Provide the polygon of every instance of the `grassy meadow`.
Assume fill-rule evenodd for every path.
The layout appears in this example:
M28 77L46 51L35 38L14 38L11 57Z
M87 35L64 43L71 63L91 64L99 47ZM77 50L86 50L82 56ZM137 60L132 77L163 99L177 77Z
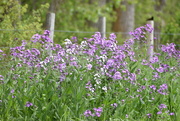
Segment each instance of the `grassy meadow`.
M160 52L154 53L153 57L149 60L142 55L140 58L133 48L136 41L146 42L146 38L145 34L153 30L147 24L145 26L138 28L131 33L132 37L131 39L125 41L123 45L117 45L116 34L110 34L108 38L102 38L100 33L96 32L91 38L86 38L79 45L78 38L66 39L62 45L53 43L49 37L50 32L46 30L43 35L36 34L28 41L23 40L21 46L10 48L10 61L6 62L7 69L3 68L0 71L0 121L85 121L180 121L180 51L175 49L175 44L162 45ZM0 50L0 61L3 62L6 55L4 54L3 50Z

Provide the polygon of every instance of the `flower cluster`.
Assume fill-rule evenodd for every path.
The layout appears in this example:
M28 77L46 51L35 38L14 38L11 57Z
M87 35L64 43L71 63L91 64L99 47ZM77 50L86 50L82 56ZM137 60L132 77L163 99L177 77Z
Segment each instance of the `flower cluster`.
M177 46L173 43L169 43L171 44L163 45L161 46L161 50L169 55L167 56L170 57L174 57L180 59L180 51L178 50L176 50L175 46Z
M158 106L159 110L157 113L158 115L163 113L163 109L167 109L167 106L165 104L161 104ZM165 110L165 113L169 113L169 115L174 115L174 113L172 111L170 114L168 109L166 112Z
M117 103L115 103L111 104L111 106L115 108L119 105Z
M0 79L1 81L4 80L4 76L0 75Z
M21 46L11 48L12 61L16 64L12 65L11 72L12 72L11 77L13 84L18 84L23 80L22 85L31 85L31 82L35 82L36 85L40 82L51 84L55 85L55 89L59 90L52 92L54 93L58 92L58 99L60 100L68 97L60 97L66 95L65 92L71 93L71 88L67 92L65 88L69 88L77 81L80 91L83 87L83 91L82 100L86 99L87 103L96 102L95 105L105 102L102 107L94 108L94 103L93 106L83 110L85 117L101 117L102 114L105 107L112 109L112 115L115 114L117 109L124 108L124 117L126 113L126 118L131 118L131 114L127 114L129 110L140 110L131 102L135 101L139 107L140 106L145 107L141 104L147 103L147 105L155 106L154 102L163 103L164 99L170 93L169 84L163 79L167 79L165 75L169 74L167 77L178 68L177 63L173 63L173 66L165 60L162 60L161 53L155 53L150 60L140 59L138 58L133 50L134 40L139 40L145 42L146 38L145 34L147 32L151 33L153 29L148 25L136 29L134 32L129 33L133 36L133 38L125 41L123 45L117 45L116 34L110 34L109 38L102 38L100 33L96 32L91 38L87 38L79 44L77 42L77 38L73 36L72 41L69 39L65 39L63 45L53 43L51 39L49 38L50 32L46 30L43 35L36 34L32 37L30 42L23 40ZM179 51L175 49L175 44L170 44L166 46L161 47L163 54L167 55L167 59L172 58L176 60L179 58ZM164 104L159 105L157 114L161 114L163 110L169 107ZM13 87L13 89L9 91L13 98L15 98L15 91L18 92L18 90ZM25 106L28 107L35 105L35 100L33 105L31 102L26 102ZM151 118L153 114L144 112L143 116L147 114L147 118ZM0 80L4 80L4 76L0 75ZM169 115L174 115L174 113L169 113ZM119 102L123 105L118 106ZM156 100L160 98L160 102ZM76 95L71 97L76 98ZM82 97L78 95L77 98ZM177 77L178 73L174 76ZM0 53L3 52L1 49ZM26 73L26 76L23 74ZM80 81L80 85L78 81Z
M25 104L26 107L30 107L34 105L30 102L26 102L26 106Z
M145 41L146 39L146 35L145 37L146 33L146 32L151 33L153 31L153 27L152 29L151 25L147 24L148 25L142 26L136 29L132 32L128 33L133 36L133 39L138 40L143 42L147 42Z
M167 84L163 84L159 86L161 87L157 90L159 94L165 95L169 94L167 92L168 88Z
M95 116L100 117L102 112L103 112L103 111L102 107L97 107L99 108L93 108L94 111L93 112L89 110L87 110L84 112L84 116L89 117L90 116L94 117Z

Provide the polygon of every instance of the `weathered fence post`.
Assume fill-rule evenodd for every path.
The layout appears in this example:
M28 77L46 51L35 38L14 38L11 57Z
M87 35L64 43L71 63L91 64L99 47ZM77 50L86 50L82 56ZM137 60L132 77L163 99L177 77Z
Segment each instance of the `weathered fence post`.
M153 32L149 33L148 32L147 45L148 49L147 50L147 55L149 60L153 57L154 49L154 30L151 31ZM147 20L147 24L148 24L153 28L154 28L154 20Z
M55 13L48 13L47 16L46 25L46 29L50 31L50 38L52 41L53 42L54 31L55 21ZM52 56L52 51L49 46L49 55ZM53 46L53 43L51 43L50 46Z
M98 30L99 28L99 32L101 32L101 35L103 39L106 35L106 17L100 16L99 19L99 25L100 23Z
M98 30L101 34L101 36L103 39L106 35L106 17L105 17L101 14L99 14L98 26ZM98 0L98 4L99 8L105 7L106 3L106 0ZM103 14L105 11L102 11Z
M50 37L53 42L54 31L55 21L55 13L48 13L47 16L46 29L50 31Z

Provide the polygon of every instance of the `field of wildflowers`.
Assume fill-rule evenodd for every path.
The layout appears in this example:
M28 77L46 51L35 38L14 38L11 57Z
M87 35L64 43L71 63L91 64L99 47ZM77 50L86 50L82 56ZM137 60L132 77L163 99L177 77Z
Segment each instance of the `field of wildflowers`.
M161 52L157 53L149 60L137 57L138 56L133 48L134 43L138 40L146 43L146 32L150 32L153 30L147 24L130 33L133 36L132 39L126 40L123 45L117 45L116 34L110 34L109 38L102 38L99 32L95 33L91 38L86 38L79 45L77 38L73 36L72 40L66 39L63 45L55 44L49 38L49 31L46 30L42 35L37 34L32 37L30 41L23 40L21 46L11 48L11 61L8 63L11 68L5 75L0 73L0 119L3 121L39 121L51 121L55 120L64 121L176 121L180 120L180 51L176 50L173 43L161 46ZM3 61L4 54L2 50L0 50L0 61Z

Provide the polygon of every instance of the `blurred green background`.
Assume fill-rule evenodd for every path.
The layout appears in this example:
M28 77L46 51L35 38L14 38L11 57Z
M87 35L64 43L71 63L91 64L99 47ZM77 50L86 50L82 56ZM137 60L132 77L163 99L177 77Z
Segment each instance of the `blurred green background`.
M21 40L30 40L33 34L37 33L42 34L46 27L46 17L48 12L52 12L56 14L55 24L54 41L56 43L62 43L64 39L69 38L76 36L80 42L85 37L89 38L94 32L99 31L99 26L100 24L99 17L103 16L106 17L106 36L108 37L111 32L116 32L118 38L117 39L121 45L128 36L128 32L133 30L138 27L145 25L147 19L153 16L155 24L155 36L157 39L155 43L159 45L173 42L179 46L180 42L180 2L177 0L113 0L1 0L0 3L0 49L6 50L6 47L10 47L20 45Z

